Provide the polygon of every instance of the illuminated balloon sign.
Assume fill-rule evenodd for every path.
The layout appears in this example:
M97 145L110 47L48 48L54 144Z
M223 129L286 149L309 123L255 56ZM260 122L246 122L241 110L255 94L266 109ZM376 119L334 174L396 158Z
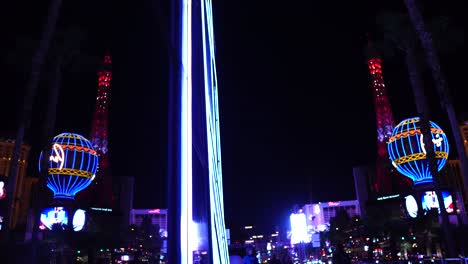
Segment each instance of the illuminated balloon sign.
M47 187L53 191L54 195L54 199L73 199L76 194L90 185L94 179L98 168L98 156L90 141L79 134L69 133L63 133L53 137L51 155L47 160L49 165L48 172ZM41 152L39 163L39 170L41 170L41 163L44 155Z
M394 129L392 135L389 139L387 149L393 165L399 172L413 180L415 185L432 182L432 175L429 169L429 165L426 156L426 147L424 144L420 126L420 119L416 117L401 121ZM438 125L431 121L430 128L437 166L438 172L442 169L446 163L449 153L449 144L445 133Z

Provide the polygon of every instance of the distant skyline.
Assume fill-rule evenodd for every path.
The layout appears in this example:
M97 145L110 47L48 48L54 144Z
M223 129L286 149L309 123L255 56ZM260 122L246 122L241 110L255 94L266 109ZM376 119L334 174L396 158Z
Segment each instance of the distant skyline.
M376 157L375 113L364 51L366 33L375 31L375 13L384 8L405 10L391 1L377 3L372 1L316 3L310 6L286 5L279 1L214 1L215 32L217 57L225 205L227 226L255 225L270 229L277 225L285 225L292 205L323 201L355 199L352 166L374 163ZM113 77L110 94L109 147L113 176L136 176L135 208L164 208L166 204L167 98L167 52L160 34L160 20L156 17L159 8L152 2L117 4L107 1L97 3L88 0L77 3L65 3L60 25L79 25L88 33L84 52L101 58L108 49L113 57ZM0 44L2 51L0 65L3 79L2 94L1 113L7 115L0 128L0 137L14 135L15 127L14 111L18 111L22 98L24 84L29 75L5 63L4 57L14 47L17 36L37 37L48 6L31 0L30 8L24 9L24 3L8 3L9 14L2 18L4 42ZM96 67L90 67L65 76L59 102L56 133L67 131L89 135L97 86ZM402 58L391 60L383 58L383 72L396 122L416 114L412 96ZM464 81L466 67L460 58L466 57L466 50L461 48L442 58L444 71L459 114L468 112L463 93L466 88ZM26 139L33 147L29 165L31 173L35 170L44 108L46 104L47 82L43 82L34 107L34 121ZM446 3L431 2L425 5L427 13L449 15L462 27L462 0ZM432 119L450 134L446 115L440 108L430 77L426 71L425 85L432 111ZM167 15L167 8L160 13Z

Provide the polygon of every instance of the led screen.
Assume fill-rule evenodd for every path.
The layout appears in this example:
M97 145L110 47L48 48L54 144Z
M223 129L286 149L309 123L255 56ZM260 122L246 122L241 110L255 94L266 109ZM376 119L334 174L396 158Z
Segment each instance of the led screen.
M61 229L64 229L68 222L68 213L65 209L64 207L54 207L50 208L46 208L41 212L40 223L40 227L38 227L42 230L52 230L53 226L56 225Z
M439 204L437 198L436 192L434 191L427 191L422 194L422 209L427 211L433 209L439 208ZM454 211L453 201L452 197L448 191L442 191L442 194L447 214L448 213L453 213Z
M82 231L85 224L86 218L86 213L84 210L80 209L78 209L77 211L76 209L75 215L74 213L72 224L73 222L73 227L74 231Z
M310 242L310 239L308 235L307 228L306 217L304 213L301 212L296 214L292 213L290 217L291 231L291 244L298 244L303 242L306 243Z
M416 200L413 195L409 195L405 197L405 202L406 210L409 216L413 218L416 218L418 214L418 204Z

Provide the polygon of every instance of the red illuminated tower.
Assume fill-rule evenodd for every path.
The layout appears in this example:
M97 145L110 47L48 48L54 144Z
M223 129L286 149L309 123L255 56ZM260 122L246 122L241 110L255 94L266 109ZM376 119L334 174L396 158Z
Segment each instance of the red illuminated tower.
M382 73L382 61L373 48L371 42L369 42L368 53L368 60L367 62L371 78L372 89L374 100L376 116L377 134L377 153L378 155L374 185L375 192L378 194L389 194L396 191L394 187L398 187L397 189L401 190L409 186L409 181L397 173L392 173L392 169L389 165L389 158L387 148L387 142L392 133L395 124L390 103L389 100ZM396 182L396 186L392 184Z
M95 182L90 186L91 198L91 203L93 206L106 207L114 207L113 183L109 167L108 146L108 120L109 98L110 84L112 75L111 68L112 61L110 56L106 55L98 72L98 86L95 110L91 130L90 139L99 156L99 167Z
M383 193L387 194L391 192L392 182L389 174L386 172L384 164L388 161L387 144L387 139L391 136L394 125L393 117L382 74L381 59L377 57L373 57L368 60L368 65L371 77L374 100L375 105L377 132L377 151L378 157L377 161L378 163L374 185L375 191L378 193Z

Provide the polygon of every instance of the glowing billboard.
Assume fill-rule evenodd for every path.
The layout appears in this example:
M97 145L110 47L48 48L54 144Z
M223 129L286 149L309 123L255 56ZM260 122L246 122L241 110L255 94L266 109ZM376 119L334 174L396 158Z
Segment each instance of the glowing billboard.
M40 222L40 227L38 227L42 230L51 230L54 228L54 224L57 228L64 230L66 226L68 223L68 213L65 209L64 207L51 207L53 208L48 208L44 209L41 213Z
M291 244L307 243L310 242L310 238L308 234L306 218L306 215L302 212L298 212L300 213L294 213L290 215L291 233L291 239L290 237Z
M433 209L437 209L439 208L439 204L437 198L436 192L434 191L427 191L422 194L422 209L426 211ZM442 195L447 214L448 213L452 213L454 212L454 208L453 201L452 197L448 191L442 191Z
M55 228L62 230L65 230L67 225L68 225L69 213L67 209L63 207L53 207L49 208L46 208L42 210L40 219L40 223L39 230L52 230ZM77 209L73 215L72 224L74 231L82 231L85 226L86 220L86 212L81 209Z
M82 231L85 225L86 219L86 211L82 210L83 209L79 209L77 210L76 210L72 220L73 228L74 231Z
M405 197L405 205L407 213L411 218L416 218L418 214L418 204L414 196L413 195L409 195Z
M4 181L0 181L0 200L4 199L6 196L6 189L5 187L6 185Z

